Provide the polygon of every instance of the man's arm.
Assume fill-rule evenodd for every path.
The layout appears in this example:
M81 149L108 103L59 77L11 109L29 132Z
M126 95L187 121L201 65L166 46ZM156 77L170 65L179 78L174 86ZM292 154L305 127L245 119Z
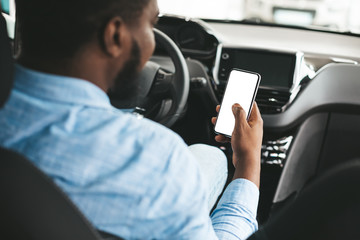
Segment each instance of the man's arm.
M246 113L237 103L233 107L233 111L235 118L235 127L232 135L231 142L233 153L233 163L235 167L235 171L233 181L229 184L211 217L214 229L219 239L246 239L252 233L257 230L256 214L259 196L260 172L260 158L263 129L263 122L258 108L255 102L249 121L246 120ZM220 142L227 142L231 140L222 135L217 135L216 140ZM211 120L216 123L216 117Z

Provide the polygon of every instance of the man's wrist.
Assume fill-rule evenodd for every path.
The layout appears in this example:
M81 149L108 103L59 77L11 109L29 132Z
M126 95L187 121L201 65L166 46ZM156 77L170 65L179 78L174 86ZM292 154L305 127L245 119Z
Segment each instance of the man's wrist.
M238 153L234 151L233 154L233 158L237 160L241 160L246 161L246 160L255 161L259 158L261 154L261 150L253 150L253 149L250 151L246 151L240 152Z
M257 153L256 155L252 155L244 156L240 158L234 159L235 165L235 170L234 174L233 179L243 178L253 182L255 184L259 187L260 179L260 170L261 166L260 161L260 157ZM236 157L235 155L232 157Z

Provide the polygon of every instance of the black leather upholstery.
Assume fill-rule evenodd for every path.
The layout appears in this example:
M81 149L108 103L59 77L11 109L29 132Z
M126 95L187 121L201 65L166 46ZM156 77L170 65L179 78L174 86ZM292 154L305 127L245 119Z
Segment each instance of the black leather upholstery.
M340 240L344 239L351 240L360 239L360 228L357 226L360 221L360 160L355 160L336 167L318 178L306 188L304 190L293 203L289 205L267 222L259 231L249 238L251 240L290 240L288 239L297 240L303 239L312 240Z
M0 149L1 162L0 175L0 187L1 191L0 206L0 215L1 239L19 239L54 240L67 239L82 240L96 240L100 239L97 233L87 221L61 191L59 191L52 181L22 156L8 150Z

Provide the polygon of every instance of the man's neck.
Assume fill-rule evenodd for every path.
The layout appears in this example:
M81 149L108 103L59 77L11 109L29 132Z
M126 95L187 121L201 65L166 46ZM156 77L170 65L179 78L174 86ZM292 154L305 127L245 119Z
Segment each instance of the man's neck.
M89 81L101 88L104 92L108 91L109 87L105 80L104 76L101 72L99 66L91 66L95 64L87 60L79 59L75 58L71 59L51 59L39 58L20 56L18 59L18 63L28 68L38 71L46 73L77 78Z

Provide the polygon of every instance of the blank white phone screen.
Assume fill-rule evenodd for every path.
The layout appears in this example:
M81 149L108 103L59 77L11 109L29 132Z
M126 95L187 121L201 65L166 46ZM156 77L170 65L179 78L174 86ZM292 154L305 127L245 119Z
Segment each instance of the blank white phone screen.
M259 79L259 75L251 73L244 72L236 70L233 70L230 74L222 103L215 127L215 131L224 135L231 136L235 125L235 118L232 111L232 105L236 103L240 104L245 111L248 118L249 112L251 108L252 102L258 83Z

